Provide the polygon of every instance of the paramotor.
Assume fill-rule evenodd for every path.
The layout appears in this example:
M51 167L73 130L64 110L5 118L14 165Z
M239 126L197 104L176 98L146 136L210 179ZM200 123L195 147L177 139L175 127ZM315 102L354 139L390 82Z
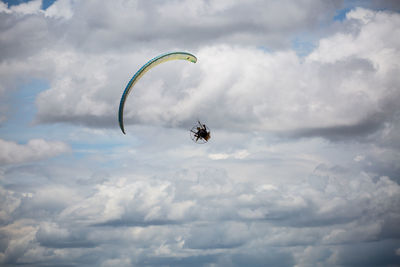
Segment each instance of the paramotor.
M202 144L207 143L208 141L211 137L209 128L204 124L203 124L199 121L198 120L198 124L192 127L192 128L190 131L190 135L192 140L197 143Z

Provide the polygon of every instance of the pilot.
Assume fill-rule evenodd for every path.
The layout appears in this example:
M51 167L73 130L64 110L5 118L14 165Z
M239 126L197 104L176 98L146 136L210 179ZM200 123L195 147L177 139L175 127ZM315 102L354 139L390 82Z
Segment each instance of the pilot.
M208 132L206 127L203 123L202 127L197 127L197 133L195 134L196 138L196 140L197 142L199 138L205 139L203 140L208 141L210 138L210 132Z

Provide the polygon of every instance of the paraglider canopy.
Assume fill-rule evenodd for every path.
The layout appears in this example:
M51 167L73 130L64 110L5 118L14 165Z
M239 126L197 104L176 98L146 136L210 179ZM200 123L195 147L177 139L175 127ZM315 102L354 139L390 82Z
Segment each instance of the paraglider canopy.
M137 71L128 83L125 89L121 98L118 115L119 121L119 125L122 131L125 135L125 131L123 117L124 106L127 98L133 87L136 83L147 71L156 66L167 61L174 60L186 60L196 64L197 58L193 55L189 53L185 52L169 52L171 53L166 53L158 56L150 60Z

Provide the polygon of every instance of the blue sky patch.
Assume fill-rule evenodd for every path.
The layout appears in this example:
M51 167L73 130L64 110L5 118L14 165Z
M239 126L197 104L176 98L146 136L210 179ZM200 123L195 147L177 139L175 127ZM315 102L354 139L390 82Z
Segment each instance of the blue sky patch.
M296 51L297 55L300 57L304 57L311 53L315 47L315 43L314 45L312 42L305 40L301 40L303 39L296 37L292 42L292 49Z
M14 91L9 97L9 101L8 103L10 111L7 120L0 129L0 132L3 137L8 137L13 140L19 140L18 136L23 136L27 134L26 129L31 124L36 113L35 99L39 93L49 88L49 85L47 81L40 79L34 79L20 86L18 90ZM43 128L40 133L43 134ZM29 135L30 137L32 133L30 131ZM26 138L21 138L24 140Z
M3 0L3 2L8 4L8 6L14 6L18 5L22 3L26 3L31 1L29 0ZM45 10L55 2L57 0L42 0L42 9Z
M350 8L347 8L341 9L336 12L336 14L333 19L336 21L342 21L346 18L346 14L353 8L348 7Z

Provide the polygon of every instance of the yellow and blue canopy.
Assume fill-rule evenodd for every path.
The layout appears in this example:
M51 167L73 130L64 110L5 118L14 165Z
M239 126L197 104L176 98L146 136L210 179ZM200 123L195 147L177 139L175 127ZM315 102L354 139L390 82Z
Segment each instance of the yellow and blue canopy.
M119 124L122 131L125 134L123 119L123 115L124 107L126 100L133 87L137 82L147 71L156 66L162 63L172 60L186 60L195 63L197 62L197 58L193 55L189 53L185 52L169 52L171 53L166 53L158 56L154 58L149 61L138 70L131 79L127 85L125 89L121 98L119 109Z

